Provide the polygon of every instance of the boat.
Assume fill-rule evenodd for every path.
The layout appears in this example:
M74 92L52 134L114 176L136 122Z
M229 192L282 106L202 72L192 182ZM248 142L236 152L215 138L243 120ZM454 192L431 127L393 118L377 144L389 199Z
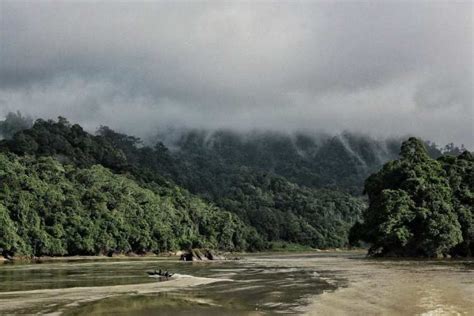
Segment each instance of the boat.
M168 271L164 271L164 272L160 269L158 272L157 270L151 271L147 271L147 274L151 277L163 277L168 278L173 276L175 274L173 273L169 273Z

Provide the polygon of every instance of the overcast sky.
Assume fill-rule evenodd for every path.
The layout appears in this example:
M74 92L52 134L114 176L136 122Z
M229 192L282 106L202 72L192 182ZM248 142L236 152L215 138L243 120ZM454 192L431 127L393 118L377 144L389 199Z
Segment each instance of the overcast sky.
M412 134L444 144L451 141L474 149L473 83L473 2L414 2L410 1L336 2L297 1L285 2L154 2L32 1L28 2L0 0L0 115L18 110L36 117L54 117L61 115L92 129L102 124L141 136L158 128L179 127L294 130L299 129L321 130L332 133L348 130L383 136Z

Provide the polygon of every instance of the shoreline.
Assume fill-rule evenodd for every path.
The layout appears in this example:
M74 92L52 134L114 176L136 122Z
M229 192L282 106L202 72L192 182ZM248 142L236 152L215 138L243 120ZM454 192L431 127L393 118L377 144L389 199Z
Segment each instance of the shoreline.
M145 255L126 255L124 254L122 255L111 256L113 257L102 255L95 255L85 256L81 255L63 256L51 256L29 257L14 257L10 260L0 256L0 262L9 263L18 262L22 262L26 263L30 262L35 263L54 261L69 261L92 260L105 260L128 259L141 259L154 258L166 260L179 259L179 255L171 255L167 256L159 255L153 255L149 254Z
M172 252L174 253L160 254L152 254L152 253L137 255L139 254L118 254L113 256L101 255L83 255L61 256L47 256L33 257L15 256L11 259L7 259L0 255L0 263L12 263L16 262L21 263L37 263L53 261L69 261L92 260L110 260L147 259L151 258L165 260L174 260L178 261L183 251ZM368 250L359 248L357 249L333 248L331 249L292 250L274 250L254 252L242 252L222 253L227 259L219 260L207 260L204 262L211 261L229 261L238 260L236 258L251 256L278 255L285 255L306 254L343 253L366 254Z
M366 259L372 261L436 261L458 261L473 260L474 257L444 257L440 258L418 257L371 257L367 256L367 249L358 248L356 249L335 248L331 249L294 250L276 250L253 252L244 252L222 253L225 259L213 260L198 260L192 262L212 262L233 261L242 259L253 256L267 256L276 255L283 256L317 254L352 254L362 256ZM65 262L70 261L96 261L119 260L140 260L151 259L167 261L180 261L182 250L174 253L160 254L119 254L113 256L99 255L93 255L53 256L29 257L15 256L11 259L7 259L0 255L0 264L23 263L37 263L63 261Z

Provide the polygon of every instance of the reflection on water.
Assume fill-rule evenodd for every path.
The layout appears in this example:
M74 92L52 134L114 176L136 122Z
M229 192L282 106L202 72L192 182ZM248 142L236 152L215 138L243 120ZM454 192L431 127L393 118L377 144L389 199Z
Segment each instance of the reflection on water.
M0 313L62 313L69 315L106 314L161 315L241 315L285 313L299 313L325 315L335 315L347 313L364 315L371 314L424 314L428 315L451 314L472 314L474 303L473 261L439 261L367 260L361 255L346 253L317 253L300 255L286 254L256 255L237 261L195 263L161 259L124 259L89 261L57 262L39 264L5 265L0 266ZM145 271L159 268L177 273L177 277L165 282L160 282L147 276Z

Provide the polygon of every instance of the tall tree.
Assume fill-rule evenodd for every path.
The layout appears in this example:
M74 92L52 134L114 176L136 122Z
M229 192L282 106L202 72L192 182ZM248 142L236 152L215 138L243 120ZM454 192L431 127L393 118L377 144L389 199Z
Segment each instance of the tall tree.
M464 242L470 243L469 239L472 234L472 205L463 204L458 200L466 200L471 203L473 194L472 161L470 153L464 153L465 157L454 158L450 160L446 157L442 157L437 160L430 158L422 142L415 138L410 138L402 144L399 160L392 161L384 165L382 169L368 178L365 183L365 191L369 198L369 206L363 214L364 223L354 226L351 239L360 238L372 245L368 253L372 255L421 256L433 257L451 254L459 254L454 250ZM471 247L464 245L463 249ZM463 167L459 168L456 164Z

